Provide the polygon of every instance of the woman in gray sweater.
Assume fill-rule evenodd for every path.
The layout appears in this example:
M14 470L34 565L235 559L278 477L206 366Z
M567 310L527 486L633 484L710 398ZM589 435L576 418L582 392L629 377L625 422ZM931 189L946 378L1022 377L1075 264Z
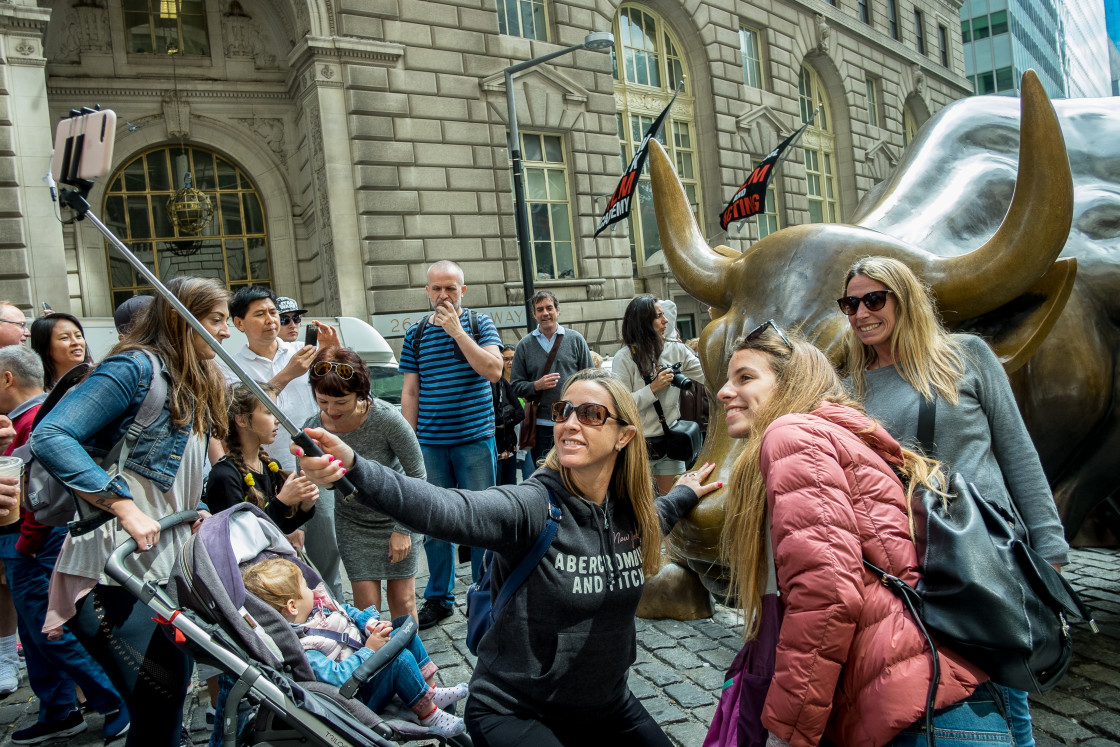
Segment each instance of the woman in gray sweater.
M477 492L441 488L406 477L356 456L346 444L320 429L307 432L329 456L301 458L301 468L316 483L329 484L345 472L358 491L358 500L443 540L495 550L492 578L497 589L537 540L549 519L550 494L561 510L560 526L547 552L480 641L465 718L475 746L520 745L669 745L668 738L629 689L626 676L636 657L635 613L646 575L659 570L661 537L703 496L723 483L701 484L715 465L707 464L683 476L670 494L654 498L645 446L637 427L638 412L630 393L607 372L593 369L574 374L553 406L555 445L534 475L518 485L504 485Z
M392 405L370 396L369 369L354 351L346 348L330 347L319 351L309 370L312 393L321 410L306 421L306 427L322 428L339 436L357 453L403 474L420 479L426 476L422 454L416 437L405 419ZM415 592L416 559L421 537L407 526L357 502L335 500L335 529L341 558L353 587L354 605L362 610L372 605L381 608L381 581L386 580L389 611L392 618L407 614L416 617Z
M933 455L976 485L982 495L1020 514L1022 538L1057 568L1068 561L1068 547L1042 465L1019 412L1006 375L996 356L981 338L970 335L950 335L940 323L928 288L902 262L886 257L868 257L857 262L846 275L844 296L837 301L850 322L845 334L847 345L847 367L853 392L863 400L867 413L881 422L896 439L913 449L917 443L918 408L923 399L935 401ZM1034 747L1026 692L1009 690L1013 733L1016 747Z

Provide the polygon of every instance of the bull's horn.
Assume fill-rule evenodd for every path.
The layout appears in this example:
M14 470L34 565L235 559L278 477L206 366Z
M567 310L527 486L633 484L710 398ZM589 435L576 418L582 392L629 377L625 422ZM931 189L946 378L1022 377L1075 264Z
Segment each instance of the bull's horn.
M682 288L690 295L709 305L725 310L731 306L731 290L727 273L734 259L712 249L706 242L697 225L685 192L662 146L652 138L649 143L650 171L655 213L663 252L670 268Z
M1073 192L1071 172L1057 115L1034 70L1027 70L1022 77L1019 163L1015 191L1008 211L1000 227L984 246L964 256L932 260L927 276L947 322L970 319L999 307L1025 292L1051 267L1067 240L1073 217Z

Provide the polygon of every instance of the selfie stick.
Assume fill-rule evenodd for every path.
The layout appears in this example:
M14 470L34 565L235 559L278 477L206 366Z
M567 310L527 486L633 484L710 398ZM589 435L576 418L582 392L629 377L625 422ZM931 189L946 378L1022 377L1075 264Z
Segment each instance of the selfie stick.
M174 294L169 291L159 280L97 217L91 210L87 199L94 182L70 177L64 173L58 182L73 185L76 189L60 189L59 194L60 203L74 210L78 221L88 219L124 257L180 315L191 327L217 354L269 412L275 416L281 425L291 436L291 440L301 448L306 456L321 456L325 454L302 429L298 427L283 413L272 399L241 367ZM347 477L343 476L331 486L345 500L352 500L358 492ZM79 153L75 164L81 159Z

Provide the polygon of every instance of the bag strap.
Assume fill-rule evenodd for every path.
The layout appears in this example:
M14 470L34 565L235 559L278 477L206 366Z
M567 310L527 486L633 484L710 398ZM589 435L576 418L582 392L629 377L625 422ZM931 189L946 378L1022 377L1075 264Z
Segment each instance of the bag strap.
M490 614L491 621L495 620L501 611L543 558L551 544L558 530L562 512L551 490L548 488L549 510L548 521L533 546L505 581L498 593L492 605Z
M935 391L930 399L922 398L919 405L917 432L917 440L923 451L927 457L933 458L935 451L934 437L935 433L935 421L937 396Z
M425 314L416 324L417 329L413 336L412 349L414 358L419 362L420 352L420 343L425 330L429 323L429 315ZM469 318L469 331L476 343L480 337L480 329L476 312L472 309L468 310Z
M310 628L303 626L297 632L298 637L320 636L344 645L353 650L359 650L364 647L364 643L355 641L347 634L324 629Z
M669 430L663 408L655 392L654 395L653 406L665 435L669 435Z
M562 333L557 335L550 350L544 365L539 374L538 379L549 373L552 367L564 337ZM540 402L542 395L538 392L535 396L530 399L535 402Z

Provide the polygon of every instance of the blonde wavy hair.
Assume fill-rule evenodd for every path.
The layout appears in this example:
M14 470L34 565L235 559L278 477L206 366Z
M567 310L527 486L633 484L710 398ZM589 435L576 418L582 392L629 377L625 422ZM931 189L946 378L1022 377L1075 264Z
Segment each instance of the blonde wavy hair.
M766 485L759 464L762 437L769 425L786 414L813 412L824 400L863 412L863 408L847 391L833 366L823 352L799 337L789 334L792 350L770 329L753 340L740 339L735 345L734 353L744 350L756 350L765 355L775 376L775 387L770 400L757 415L748 433L746 446L732 467L725 507L725 518L720 544L721 555L730 570L730 586L744 612L744 637L749 640L757 633L759 609L767 581L766 523L768 519ZM900 470L907 485L906 497L912 538L914 534L913 518L910 506L914 492L921 485L940 492L942 472L940 464L913 451L902 449L903 464Z
M296 564L284 558L273 557L245 567L242 571L243 582L247 591L277 610L282 610L290 600L299 600L301 595L300 581L304 579L302 572Z
M574 383L582 381L596 384L605 389L612 401L606 404L628 425L622 427L635 429L635 434L617 456L612 475L610 490L614 500L630 506L636 518L638 532L641 542L642 570L647 577L658 573L661 561L661 526L654 502L655 496L645 441L640 428L640 417L637 406L629 390L609 372L601 369L584 369L573 375L565 384L561 398L565 397L568 390ZM580 495L571 478L569 471L561 465L555 445L543 460L545 466L558 472L566 489L573 495Z
M853 278L861 275L885 285L892 293L896 303L896 319L891 335L891 354L901 377L926 399L932 399L935 392L952 405L959 402L959 386L964 374L964 366L959 348L943 325L936 310L930 289L909 267L896 259L885 257L866 257L856 262L848 271L844 284L844 294ZM852 381L856 396L862 398L866 392L866 370L878 360L874 349L862 343L849 325L844 332L846 355L845 368Z

